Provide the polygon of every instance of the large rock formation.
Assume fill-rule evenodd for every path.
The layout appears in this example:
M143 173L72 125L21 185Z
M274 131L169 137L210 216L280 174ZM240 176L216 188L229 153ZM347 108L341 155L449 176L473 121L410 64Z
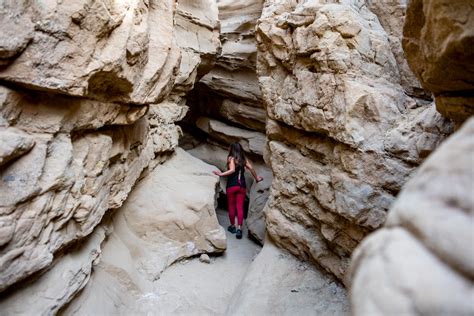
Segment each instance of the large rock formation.
M429 315L474 315L474 268L473 247L474 201L472 193L474 189L474 120L471 116L474 103L472 98L474 81L471 43L473 38L474 9L468 1L442 1L411 1L404 30L405 37L404 42L408 60L424 86L433 91L440 112L459 121L466 121L463 127L452 136L433 153L405 186L391 209L384 227L366 239L355 251L350 270L351 284L351 302L354 315L380 314Z
M451 124L437 113L423 91L408 68L401 49L402 21L404 17L404 1L354 1L333 2L317 1L295 3L291 1L267 1L257 27L258 54L257 71L267 112L268 161L273 171L274 178L266 214L267 230L278 245L289 250L301 258L313 261L342 280L347 269L351 253L365 235L384 224L387 212L397 193L413 171L452 129Z
M105 101L117 101L137 104L158 103L166 97L174 86L178 70L188 69L184 76L187 80L200 64L200 57L188 53L190 49L197 51L204 55L215 55L219 46L217 27L217 10L215 2L210 0L202 0L195 4L185 1L180 1L176 23L178 31L176 33L174 20L176 11L174 1L145 1L137 0L100 2L87 0L75 1L52 1L40 2L24 0L25 1L4 1L1 8L2 16L1 27L9 32L2 32L0 44L2 64L9 65L0 72L0 78L32 88L53 91L76 96L84 96ZM187 48L181 57L180 45ZM205 15L202 8L206 8Z
M370 236L355 250L351 267L351 299L354 315L380 314L389 315L401 314L406 315L472 315L474 311L474 281L473 239L474 209L473 187L474 171L473 167L474 155L474 119L469 119L463 128L445 142L422 166L413 179L408 182L391 209L385 227Z
M144 168L160 153L172 150L176 146L180 132L173 123L184 116L185 112L181 107L152 105L146 117L147 106L132 108L127 106L84 99L74 99L37 92L16 91L0 86L2 103L0 108L2 129L0 133L10 138L13 150L17 155L2 166L0 188L0 205L2 212L1 259L0 290L53 263L54 253L69 244L90 234L108 209L120 207ZM22 150L29 144L29 151ZM153 120L162 122L156 125Z
M71 289L51 289L56 293L62 292L60 300L45 307L48 313L56 311L69 301L86 283L91 272L92 261L97 259L100 248L100 240L89 247L80 247L96 228L108 210L119 208L144 170L151 171L158 164L166 160L177 145L182 130L174 124L186 114L185 95L193 86L195 79L209 71L220 48L216 2L212 0L190 1L148 1L136 0L99 2L86 0L76 1L3 1L0 5L0 27L5 31L0 34L1 85L0 90L0 265L0 291L53 265L61 267L68 256L77 256L81 261L66 276L60 288L72 283Z

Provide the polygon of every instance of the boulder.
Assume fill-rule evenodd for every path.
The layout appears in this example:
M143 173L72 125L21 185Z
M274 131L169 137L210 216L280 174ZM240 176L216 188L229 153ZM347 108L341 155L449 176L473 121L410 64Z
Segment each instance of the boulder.
M266 140L266 138L264 134L257 132L228 125L222 122L204 117L200 117L196 122L197 127L209 135L210 138L218 141L227 145L238 141L242 146L245 152L260 156L263 156L263 152Z
M4 165L9 161L18 157L26 153L35 145L35 141L27 134L15 128L7 128L5 129L0 129L0 166Z

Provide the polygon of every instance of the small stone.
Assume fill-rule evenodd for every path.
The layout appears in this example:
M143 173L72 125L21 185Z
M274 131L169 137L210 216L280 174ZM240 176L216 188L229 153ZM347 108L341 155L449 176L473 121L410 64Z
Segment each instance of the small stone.
M205 254L201 254L200 258L199 259L201 262L209 264L211 261L209 255Z

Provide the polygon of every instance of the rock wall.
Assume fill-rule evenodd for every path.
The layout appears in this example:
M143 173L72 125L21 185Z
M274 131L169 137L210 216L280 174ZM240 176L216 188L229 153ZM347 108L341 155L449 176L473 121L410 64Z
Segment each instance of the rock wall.
M34 307L47 313L54 313L67 303L86 283L89 278L93 261L98 260L101 242L106 236L97 226L108 211L120 207L141 175L149 173L158 164L166 160L177 145L182 130L174 124L183 118L187 111L184 96L192 88L196 78L206 73L213 65L220 46L216 2L211 0L191 1L155 1L136 0L99 2L86 0L76 1L1 1L0 11L0 40L0 288L3 306L10 306L7 295L22 287L18 282L26 278L25 284L34 284L37 275L52 267L64 267L64 284L50 290L56 294L49 300L39 300ZM65 263L71 256L80 260L71 268ZM47 288L46 282L34 285L35 289ZM47 276L42 280L55 278Z
M474 75L468 70L473 68L472 58L473 54L472 43L473 37L474 9L468 0L449 2L441 1L411 1L404 30L404 45L409 63L425 87L432 90L436 98L437 109L444 115L451 117L459 122L465 121L464 125L432 154L405 186L390 210L388 218L383 228L368 237L354 252L350 270L351 286L351 304L354 315L381 314L426 315L469 315L474 313L473 293L474 285L474 234L472 229L474 222L474 202L472 193L474 188L474 120L472 116Z
M267 0L258 24L256 37L258 45L257 73L268 116L266 130L268 141L267 158L274 175L270 198L265 211L268 232L277 245L287 249L300 258L314 262L343 281L352 251L367 234L381 226L395 197L415 169L452 130L452 124L436 112L434 105L407 66L401 47L402 24L405 14L405 1L322 1L300 2Z
M474 216L474 200L472 195L474 174L473 168L474 154L474 121L471 117L464 126L437 149L416 173L415 177L408 182L390 210L385 226L364 240L354 253L351 265L351 304L354 315L381 314L428 315L469 315L474 313L474 303L472 299L474 288L473 232Z
M263 243L265 236L265 225L263 221L263 208L268 198L271 181L271 170L264 165L263 156L266 140L265 131L266 115L256 73L256 59L257 53L255 37L255 25L262 12L263 0L244 0L238 1L218 0L219 18L221 22L221 30L220 39L223 47L217 58L215 67L208 73L200 79L195 88L188 97L188 103L191 107L190 112L186 120L191 127L190 134L196 135L200 133L204 135L204 144L197 142L199 149L190 151L206 162L215 164L222 170L226 169L226 154L218 155L223 158L222 162L216 161L216 152L227 151L229 144L237 141L241 143L249 157L256 166L257 171L264 177L265 181L257 185L253 183L253 178L248 177L250 204L249 216L247 223L250 233L258 242ZM197 147L194 143L187 148Z

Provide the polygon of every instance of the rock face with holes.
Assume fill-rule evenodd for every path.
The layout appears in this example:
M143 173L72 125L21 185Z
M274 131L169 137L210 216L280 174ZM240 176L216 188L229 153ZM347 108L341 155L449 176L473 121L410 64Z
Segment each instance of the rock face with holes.
M268 116L266 128L268 140L267 159L273 171L274 178L266 211L267 230L278 246L286 248L299 257L314 262L343 281L352 251L367 234L383 224L394 198L413 171L452 130L452 124L437 112L427 93L420 86L404 60L401 46L402 30L405 9L404 1L364 1L345 1L340 3L276 1L266 1L257 29L258 53L257 72Z
M263 0L218 0L219 18L221 22L221 30L220 39L222 43L222 50L217 58L215 67L200 80L188 98L191 109L187 120L192 124L191 134L203 133L206 138L204 144L200 144L197 149L189 152L197 154L200 159L215 164L225 171L226 154L222 154L223 162L216 161L215 146L220 146L219 152L227 150L230 143L239 141L250 159L257 168L259 175L263 176L265 181L258 184L253 183L253 178L248 178L249 187L248 194L250 199L249 216L247 223L250 234L263 244L265 236L263 209L269 195L269 188L272 179L270 170L263 161L263 156L266 140L265 132L266 116L256 73L256 59L257 53L255 37L255 25L262 12Z
M433 91L439 111L459 122L465 121L464 125L432 154L405 186L390 210L384 227L363 241L354 253L350 269L351 289L351 304L354 315L381 314L425 315L469 315L474 313L473 291L474 287L473 231L474 217L473 181L474 177L474 120L471 115L474 104L472 99L474 78L472 74L472 49L463 47L472 41L472 26L474 22L474 9L468 1L414 1L410 2L404 30L404 45L409 63L425 87Z
M150 173L156 165L165 161L177 145L182 130L174 124L183 118L187 111L184 97L199 76L204 75L213 65L220 46L216 2L212 0L188 1L152 1L137 0L116 1L1 1L0 10L0 40L0 187L0 288L3 308L21 301L21 294L13 290L15 284L26 278L41 294L48 287L48 299L38 299L32 307L47 314L56 312L83 288L89 278L93 261L98 260L106 231L98 232L97 226L110 210L120 208L141 175ZM58 280L50 274L36 280L36 276L54 265L65 276L64 283L48 286ZM222 241L216 248L200 246L203 251L223 251Z

